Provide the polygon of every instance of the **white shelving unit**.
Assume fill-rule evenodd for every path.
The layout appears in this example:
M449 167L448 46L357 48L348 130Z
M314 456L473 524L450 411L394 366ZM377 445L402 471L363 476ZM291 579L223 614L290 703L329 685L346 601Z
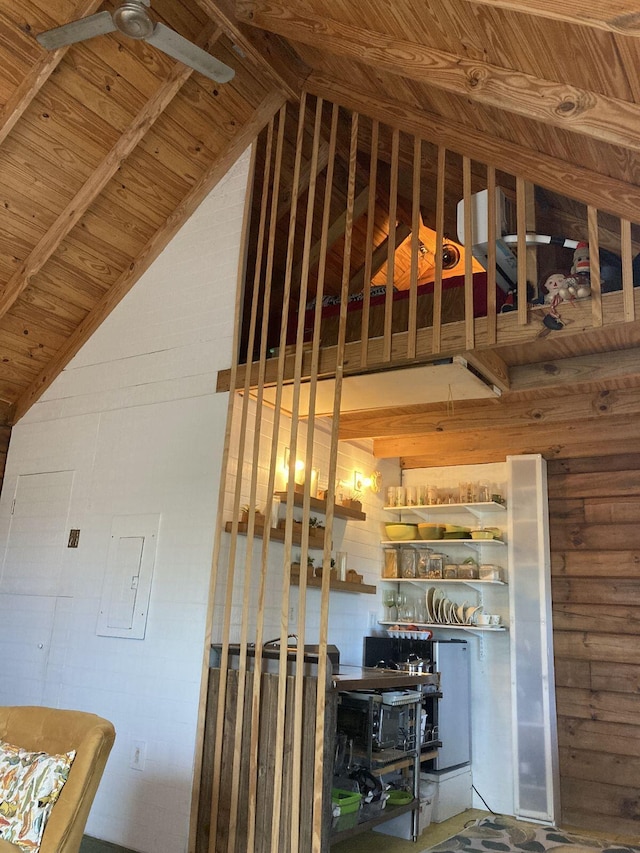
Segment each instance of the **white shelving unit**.
M387 547L409 545L425 545L423 546L437 545L441 547L453 545L457 546L460 545L475 549L486 546L492 547L493 546L506 547L507 543L503 540L493 539L478 540L457 538L458 539L438 539L428 540L424 539L408 540L391 540L387 539L381 540L381 545Z
M448 514L462 510L466 511L479 518L488 513L499 513L506 512L506 505L491 501L489 502L463 504L440 504L418 505L388 506L383 507L384 510L396 512L414 512L424 517L427 517L432 514L439 515Z
M430 623L414 622L410 624L413 624L418 632L427 629L441 629L465 631L472 633L500 632L504 633L508 629L504 626L490 626L472 625L449 623ZM380 621L377 623L382 626L392 626L399 625L401 630L402 623L398 622Z
M486 515L495 517L502 516L502 527L506 527L508 520L506 504L491 501L478 503L384 506L385 511L398 514L400 522L406 522L408 514L424 520L441 519L467 513L480 521ZM423 546L444 551L454 551L461 546L472 549L479 555L487 550L492 553L501 553L507 559L507 542L502 539L478 539L453 538L443 539L381 540L381 547ZM409 584L418 588L428 586L466 586L475 590L479 607L484 605L483 591L488 587L507 587L505 580L457 579L432 578L428 577L410 578L381 578L382 583L400 585ZM470 633L478 637L478 654L480 659L484 659L484 648L483 637L487 634L505 634L509 629L503 624L498 626L437 622L410 622L418 630L433 629ZM382 621L378 623L384 627L398 625L401 632L403 623L399 621ZM505 565L503 571L509 572Z

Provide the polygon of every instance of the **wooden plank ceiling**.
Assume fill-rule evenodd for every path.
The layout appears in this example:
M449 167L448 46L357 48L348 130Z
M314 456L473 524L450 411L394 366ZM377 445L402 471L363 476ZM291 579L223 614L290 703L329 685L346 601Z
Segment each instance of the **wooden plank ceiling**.
M0 0L0 278L0 426L11 424L28 410L155 258L205 196L286 99L298 99L302 89L424 137L424 178L434 181L438 143L539 184L548 225L571 227L576 238L586 238L585 205L590 204L614 217L601 223L601 246L617 243L616 215L632 220L640 206L640 14L630 0L596 4L595 0L476 0L433 0L428 4L414 0L295 0L285 3L245 0L152 0L150 15L205 48L237 72L231 83L215 84L143 42L113 33L49 53L38 45L34 34L102 9L112 11L119 4L92 0ZM620 345L620 331L598 340L562 344L562 358L637 346L638 330L633 322ZM505 364L521 366L559 355L545 341L538 346L502 348ZM411 157L400 152L400 224L403 196L411 207ZM452 191L446 212L450 229L458 195ZM356 196L357 210L367 210L366 186ZM391 141L381 136L381 160L388 159ZM422 213L427 226L435 214L427 200ZM451 173L452 189L461 177Z

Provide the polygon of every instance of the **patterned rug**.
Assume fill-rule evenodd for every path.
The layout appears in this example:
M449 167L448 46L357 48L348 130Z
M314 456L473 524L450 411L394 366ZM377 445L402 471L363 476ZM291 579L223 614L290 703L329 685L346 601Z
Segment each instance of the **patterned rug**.
M544 853L551 850L555 853L640 853L640 847L633 846L570 834L556 828L523 822L508 816L496 815L471 826L434 847L430 848L422 853L518 853Z

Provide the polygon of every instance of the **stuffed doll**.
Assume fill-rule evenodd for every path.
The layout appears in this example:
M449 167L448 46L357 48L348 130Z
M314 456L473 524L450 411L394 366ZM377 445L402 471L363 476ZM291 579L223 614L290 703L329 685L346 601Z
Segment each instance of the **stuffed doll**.
M571 296L567 281L567 276L562 271L554 271L545 275L541 280L539 286L539 302L542 302L549 307L549 312L544 316L543 323L545 327L551 330L558 330L563 328L564 324L559 314L558 307L562 302L571 300Z
M546 275L547 276L541 281L540 292L544 304L555 306L563 301L568 301L571 297L567 282L567 276L562 272L556 271Z
M589 247L587 242L579 242L574 252L573 258L573 262L571 270L571 275L585 275L589 278L590 270Z
M579 242L574 252L573 263L571 270L570 282L569 286L573 296L576 298L583 298L589 296L591 292L590 281L590 271L589 248L588 243L584 242Z

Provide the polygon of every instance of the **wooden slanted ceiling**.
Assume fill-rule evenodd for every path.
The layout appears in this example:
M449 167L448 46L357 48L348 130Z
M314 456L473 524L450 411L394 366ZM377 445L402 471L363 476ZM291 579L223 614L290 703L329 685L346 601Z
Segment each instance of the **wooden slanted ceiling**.
M146 44L112 34L48 53L35 42L35 33L119 4L83 0L27 0L21 4L0 0L0 141L1 146L0 271L4 285L0 298L0 425L10 425L27 411L164 247L210 189L285 99L298 100L302 89L423 138L422 178L435 187L438 144L536 184L543 193L547 227L562 225L579 239L587 237L586 206L600 210L600 244L616 252L619 240L618 215L633 223L640 206L640 88L635 71L640 64L640 25L632 2L612 3L463 0L419 4L410 0L337 3L315 0L279 4L258 0L153 0L151 14L232 66L237 74L229 84L215 85ZM370 269L363 261L350 287L355 291L386 262L384 189L390 178L392 138L380 133L375 245L381 246ZM402 133L398 151L399 220L392 242L406 252L411 226L412 154ZM456 197L461 197L461 161L448 161L445 233L451 233ZM355 214L368 205L368 132L363 118ZM352 251L357 260L368 237L356 214ZM435 191L421 202L426 225L435 226ZM308 159L302 162L297 192L305 194L310 178ZM325 139L318 150L318 175L327 164ZM291 198L282 198L279 219L286 223ZM341 241L339 216L334 218L335 241ZM635 255L640 239L633 228L631 247ZM616 349L612 331L603 349ZM409 216L403 219L402 196L408 203ZM398 255L397 272L409 270ZM537 347L536 360L547 356Z
M34 34L102 8L113 10L118 4L62 1L49 3L0 4L3 111L0 117L0 181L2 186L0 275L5 279L0 298L0 424L13 422L23 415L131 287L288 96L298 93L300 66L276 39L270 39L270 58L263 57L264 38L252 32L246 35L221 5L214 20L204 4L155 1L151 14L232 66L237 73L230 84L217 85L142 42L112 34L48 53L35 42Z

